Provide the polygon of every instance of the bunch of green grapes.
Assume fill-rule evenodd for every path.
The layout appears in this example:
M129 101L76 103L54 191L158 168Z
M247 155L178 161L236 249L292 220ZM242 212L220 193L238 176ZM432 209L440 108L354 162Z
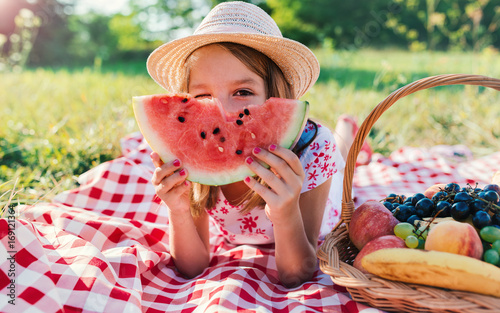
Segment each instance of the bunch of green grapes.
M394 228L394 234L398 237L404 240L407 247L412 248L424 249L425 243L429 230L429 226L426 222L418 225L413 225L407 222L402 222L397 224Z
M483 258L484 261L500 267L500 229L496 227L492 226L488 226L481 229L479 233L482 240L484 249Z

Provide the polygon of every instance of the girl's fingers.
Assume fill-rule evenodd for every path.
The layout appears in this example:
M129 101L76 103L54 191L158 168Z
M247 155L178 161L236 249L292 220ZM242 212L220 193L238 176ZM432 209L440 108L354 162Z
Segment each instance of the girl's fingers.
M246 160L249 168L266 183L273 190L278 193L285 191L286 185L279 176L278 176L269 169L264 167L251 157L248 157ZM255 191L262 196L256 189Z
M275 145L271 145L269 151L259 148L255 148L253 152L256 157L270 166L275 173L274 176L278 175L280 177L287 183L293 183L299 178L300 182L298 183L303 183L304 173L300 161L296 155L292 151ZM266 177L261 177L264 179ZM257 167L256 165L253 166Z
M179 180L171 181L170 180L169 185L161 186L167 189L164 191L163 189L159 189L156 191L162 193L160 192L167 193L168 191L169 197L174 196L172 197L177 198L187 191L189 190L190 183L186 180L185 179L186 176L182 176L184 177ZM168 178L172 178L175 179L176 177L173 175ZM170 184L174 184L171 186L170 188Z
M304 175L302 166L299 159L295 153L288 149L287 149L274 144L269 146L269 151L273 153L270 155L274 155L285 161L289 167L293 170L296 175L302 176ZM271 164L270 165L274 168Z
M187 175L187 170L183 168L178 171L166 176L157 184L155 184L156 192L159 193L165 193L173 191L176 187L180 186L185 185L185 183Z
M164 163L161 159L158 153L153 151L150 155L150 156L155 167L161 167Z
M156 167L153 173L152 180L153 185L158 185L165 178L170 176L175 173L174 172L179 170L181 163L181 162L177 159L173 161L168 163L164 163L160 161L160 163L156 162L161 166Z
M259 195L261 196L266 203L273 203L274 198L278 195L265 186L259 183L256 179L249 176L244 179L245 183L253 190Z

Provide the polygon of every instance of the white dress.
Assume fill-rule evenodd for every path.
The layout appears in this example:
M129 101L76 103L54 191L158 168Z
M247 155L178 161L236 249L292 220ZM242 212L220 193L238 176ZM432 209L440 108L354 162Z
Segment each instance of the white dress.
M343 170L345 163L337 147L332 132L327 128L316 122L318 129L316 138L298 155L305 172L305 179L300 193L313 189L332 177L332 183L320 231L320 240L331 231L334 225L338 222L341 209L341 203L343 179ZM220 190L218 199L215 207L207 211L217 228L230 243L239 244L265 244L274 243L273 225L267 217L263 209L256 208L245 214L238 213L242 206L232 206ZM314 124L308 122L301 137L299 144L308 142L315 132Z

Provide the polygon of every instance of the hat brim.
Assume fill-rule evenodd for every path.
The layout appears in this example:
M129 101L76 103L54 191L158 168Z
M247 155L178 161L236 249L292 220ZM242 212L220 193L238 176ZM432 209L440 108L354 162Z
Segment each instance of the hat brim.
M184 76L185 70L185 62L189 55L197 49L203 46L214 43L223 42L231 42L241 44L250 47L263 53L276 63L283 73L288 82L292 85L296 99L298 99L315 83L319 75L320 70L319 63L312 51L304 45L296 41L287 38L245 33L221 33L219 34L206 34L194 35L171 41L155 49L150 55L147 61L147 68L150 75L157 83L169 92L178 92Z

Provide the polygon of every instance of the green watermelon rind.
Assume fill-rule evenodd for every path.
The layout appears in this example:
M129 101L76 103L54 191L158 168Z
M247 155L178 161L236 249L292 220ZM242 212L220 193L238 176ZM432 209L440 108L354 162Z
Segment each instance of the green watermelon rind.
M178 158L168 150L169 149L162 143L161 139L157 136L155 131L147 122L141 123L138 121L147 121L148 118L144 110L144 100L148 100L152 96L137 96L133 98L133 110L140 130L151 149L159 154L163 162L167 163L173 161ZM245 177L256 175L245 165L243 164L229 173L222 171L215 176L214 173L205 171L187 166L186 167L189 174L187 178L190 181L206 185L224 185L243 180ZM292 149L298 141L303 131L308 119L309 103L305 101L296 100L297 108L291 120L296 121L286 129L289 129L282 137L281 141L276 144L287 149Z

